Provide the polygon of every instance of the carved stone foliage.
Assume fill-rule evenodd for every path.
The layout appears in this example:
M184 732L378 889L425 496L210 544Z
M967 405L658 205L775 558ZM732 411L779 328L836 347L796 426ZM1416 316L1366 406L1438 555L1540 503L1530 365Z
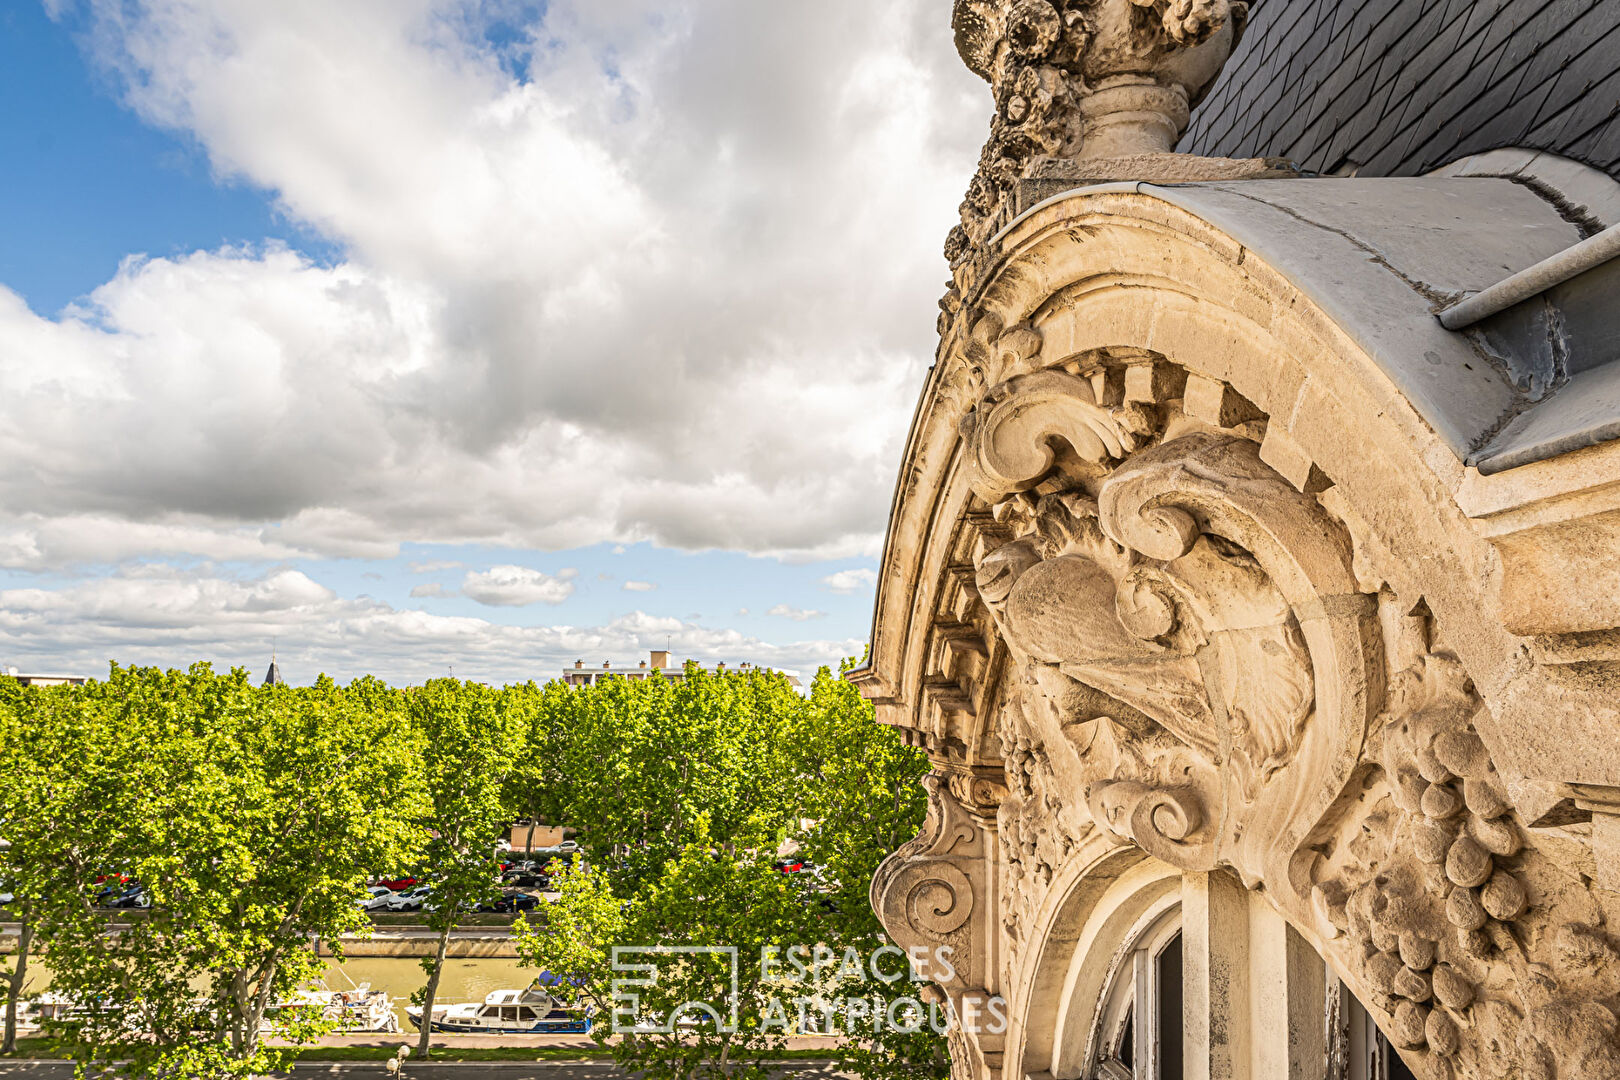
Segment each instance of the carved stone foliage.
M956 0L953 19L959 53L971 69L992 84L996 108L991 134L962 208L963 231L951 240L947 254L954 259L968 243L982 242L1013 184L1055 159L1114 158L1169 152L1189 121L1190 105L1210 85L1231 51L1248 6L1237 0Z
M1022 717L1002 739L1016 750L1008 772L1015 805L1002 814L1017 874L1053 864L1030 845L1026 806L1081 798L1095 824L1187 870L1232 865L1252 881L1269 873L1288 880L1275 840L1302 839L1324 807L1319 791L1347 777L1365 722L1369 609L1354 580L1348 539L1317 503L1262 463L1251 431L1221 430L1178 414L1184 376L1160 363L1110 355L1079 375L1056 369L1015 375L987 393L963 425L975 469L975 491L1008 526L1006 543L985 546L976 560L976 586L1019 670ZM1253 411L1233 410L1229 416L1240 429Z
M1317 923L1332 956L1383 1017L1392 1041L1429 1076L1586 1080L1620 1075L1620 954L1609 934L1603 897L1541 850L1471 723L1483 707L1456 659L1433 653L1395 681L1388 708L1370 742L1361 792L1318 836L1313 899Z
M1003 739L1012 748L1005 765L1009 792L997 811L998 831L1006 872L1001 883L1002 928L1010 944L1016 947L1022 940L1051 884L1054 872L1061 867L1092 826L1082 808L1067 802L1060 791L1043 747L1008 730Z
M945 991L955 997L987 985L1017 986L1020 956L1041 948L1052 883L1100 833L1190 872L1229 867L1298 925L1314 928L1325 953L1421 1076L1556 1079L1620 1076L1620 948L1612 934L1620 896L1596 887L1592 814L1609 806L1586 790L1502 776L1474 725L1485 706L1460 664L1438 642L1426 605L1387 588L1331 480L1310 469L1287 479L1262 459L1268 420L1229 386L1134 349L1111 349L1049 362L1038 330L982 315L946 380L973 496L950 565L979 649L961 671L998 689L976 697L979 759L936 755L932 811L923 835L887 862L874 881L874 903L900 945L953 943L978 966ZM987 746L1000 742L998 783Z

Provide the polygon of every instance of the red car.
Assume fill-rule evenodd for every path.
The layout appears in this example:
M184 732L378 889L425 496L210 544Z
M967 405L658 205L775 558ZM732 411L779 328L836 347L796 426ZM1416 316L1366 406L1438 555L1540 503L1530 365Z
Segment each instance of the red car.
M410 888L420 883L419 879L413 876L404 876L393 878L384 878L376 880L371 884L397 892Z

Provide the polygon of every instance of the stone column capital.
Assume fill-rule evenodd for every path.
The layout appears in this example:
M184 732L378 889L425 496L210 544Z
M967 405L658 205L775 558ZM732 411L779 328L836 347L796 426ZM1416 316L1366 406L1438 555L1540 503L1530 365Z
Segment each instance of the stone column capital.
M1133 161L1170 153L1189 121L1191 105L1207 90L1230 55L1249 6L1239 0L955 0L953 22L958 50L967 66L991 84L997 111L977 176L962 210L969 240L982 241L1015 181L1063 162Z

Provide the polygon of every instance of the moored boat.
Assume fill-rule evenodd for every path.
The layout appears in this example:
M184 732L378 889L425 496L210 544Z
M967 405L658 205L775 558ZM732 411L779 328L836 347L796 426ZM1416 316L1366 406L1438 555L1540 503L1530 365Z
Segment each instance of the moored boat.
M446 1033L477 1034L585 1034L591 1029L591 1020L583 1011L560 1004L536 984L524 990L496 990L487 995L482 1002L458 1003L434 1007L428 1021L433 1031ZM422 1008L412 1005L405 1010L410 1023L420 1030L422 1026Z
M391 1033L401 1030L393 1005L393 999L383 991L371 989L369 983L362 982L351 989L335 991L322 986L306 988L289 1000L275 1003L268 1011L262 1028L268 1032L274 1028L278 1017L290 1013L317 1015L323 1020L333 1022L339 1033L379 1032Z

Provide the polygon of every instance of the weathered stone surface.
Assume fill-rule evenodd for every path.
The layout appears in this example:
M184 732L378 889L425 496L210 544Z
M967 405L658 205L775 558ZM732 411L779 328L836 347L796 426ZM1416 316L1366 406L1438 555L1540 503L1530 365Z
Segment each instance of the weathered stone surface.
M1037 176L1144 179L1131 171L1139 167L1162 179L1179 178L1171 150L1188 124L1190 107L1209 86L1232 49L1247 12L1247 4L1230 0L956 0L953 19L958 49L968 66L991 84L997 110L979 168L962 206L962 226L968 243L982 244L994 230L1000 211L1019 179ZM1254 174L1239 167L1222 175L1187 175L1186 179L1213 179ZM1088 170L1069 167L1076 161L1100 163ZM1265 164L1256 171L1278 173Z
M954 1035L958 1077L1097 1076L1132 944L1182 909L1188 975L1186 1060L1232 1076L1318 1077L1286 1039L1321 1011L1323 965L1355 995L1420 1077L1609 1076L1620 1003L1620 595L1606 588L1620 547L1620 444L1598 446L1483 478L1463 461L1522 402L1513 383L1433 318L1434 307L1572 242L1576 229L1532 193L1507 181L1455 179L1246 181L1082 186L959 236L938 354L909 442L885 551L870 664L851 677L935 764L929 826L874 879L874 903L899 945L953 943L968 959L943 992L953 1003L1004 995L1013 1022L1005 1032ZM1116 162L1086 141L1074 73L1128 53L1076 15L1113 5L965 0L957 6L959 43L974 69L1039 112L1055 147L1022 157L982 212L1018 185L1096 181L1154 166L1187 179L1205 165L1148 151ZM1150 66L1190 51L1165 16L1235 18L1232 5L1135 3Z

